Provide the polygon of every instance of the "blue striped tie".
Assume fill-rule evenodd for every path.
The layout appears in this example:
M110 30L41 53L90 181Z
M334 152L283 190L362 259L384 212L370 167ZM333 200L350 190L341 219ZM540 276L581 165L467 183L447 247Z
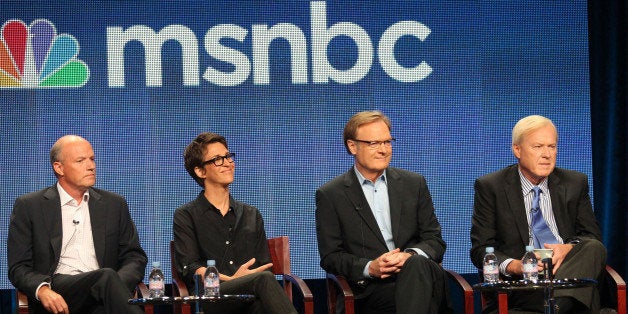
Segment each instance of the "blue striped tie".
M543 216L542 212L540 208L540 193L542 192L538 186L533 187L534 196L531 209L531 225L534 244L534 248L544 248L543 245L544 243L551 244L558 243L556 238L550 229L545 220Z

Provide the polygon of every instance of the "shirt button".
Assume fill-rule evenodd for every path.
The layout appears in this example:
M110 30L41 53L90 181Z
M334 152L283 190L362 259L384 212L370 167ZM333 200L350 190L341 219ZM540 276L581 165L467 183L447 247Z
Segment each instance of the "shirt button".
M229 245L230 243L231 242L227 240L225 243L227 244L225 245Z
M229 264L232 265L233 265L233 261L229 261Z

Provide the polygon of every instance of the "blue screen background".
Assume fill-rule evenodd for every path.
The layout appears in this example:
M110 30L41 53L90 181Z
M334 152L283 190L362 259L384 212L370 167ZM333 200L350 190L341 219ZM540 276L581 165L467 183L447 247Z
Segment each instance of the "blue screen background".
M96 186L126 196L143 245L151 261L169 265L168 243L172 238L172 219L175 208L196 197L200 189L184 170L182 156L184 147L200 132L211 131L226 135L231 151L237 153L235 182L230 187L235 198L260 208L268 236L290 236L292 271L303 278L323 278L316 244L314 192L319 186L350 168L353 162L342 144L342 130L349 117L358 111L377 109L388 115L393 123L392 135L397 138L391 165L421 173L426 177L447 246L443 266L461 273L475 273L469 257L474 178L516 162L510 150L510 129L522 117L537 113L551 118L559 129L558 166L581 171L591 176L591 140L586 1L326 1L327 26L346 21L363 27L375 47L371 68L362 79L350 85L336 82L313 83L311 52L311 10L309 1L28 1L1 1L0 24L16 18L28 25L37 18L49 19L60 33L72 34L80 44L79 58L90 67L89 81L81 88L13 89L0 87L0 252L5 252L10 214L16 196L55 184L55 179L48 160L49 148L60 135L77 134L87 138L95 148L98 178ZM157 32L168 25L183 25L193 31L198 42L200 76L209 65L229 72L230 66L209 56L203 45L206 31L219 24L235 24L249 31L244 41L228 40L224 43L252 59L251 26L289 23L297 26L306 37L308 56L308 83L292 84L289 43L281 40L272 41L269 52L270 84L254 84L252 76L237 86L218 86L200 78L198 86L185 86L182 79L183 65L180 43L168 40L161 49L163 86L146 87L144 47L137 41L127 43L124 50L125 87L111 87L108 83L107 27L145 25ZM379 62L377 47L380 36L389 26L404 20L418 21L432 30L424 42L412 36L401 37L394 47L396 60L405 67L413 67L425 60L434 70L424 80L403 83L388 76ZM346 35L334 38L327 48L329 62L338 69L350 69L357 58L357 45ZM0 258L0 288L10 288L6 258Z

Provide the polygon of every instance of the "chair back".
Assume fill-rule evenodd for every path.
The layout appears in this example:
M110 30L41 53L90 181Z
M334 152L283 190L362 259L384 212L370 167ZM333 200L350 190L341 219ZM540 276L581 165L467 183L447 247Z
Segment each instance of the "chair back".
M272 263L273 263L272 272L276 275L291 274L290 263L290 257L289 238L286 236L277 237L268 239L268 245Z
M271 262L273 263L272 271L275 275L279 275L281 280L284 291L288 297L291 301L293 300L292 293L292 283L286 279L286 274L290 274L290 259L289 240L287 236L282 236L268 239L268 245L271 258Z

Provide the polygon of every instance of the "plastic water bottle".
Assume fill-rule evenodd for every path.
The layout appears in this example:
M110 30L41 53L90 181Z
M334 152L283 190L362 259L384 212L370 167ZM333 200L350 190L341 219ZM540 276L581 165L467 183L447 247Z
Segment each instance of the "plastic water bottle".
M164 296L164 275L160 268L160 262L156 261L152 263L152 269L149 276L149 298L160 298Z
M220 290L219 292L220 287L219 274L217 269L215 266L215 260L207 260L207 267L204 276L203 280L204 284L204 296L207 297L216 297L214 298L220 297Z
M534 253L534 246L526 246L526 252L522 258L523 270L523 280L529 280L533 282L537 282L538 278L538 274L537 261L536 255Z
M499 278L498 260L494 252L494 247L486 247L486 253L483 262L483 267L484 283L497 283Z

